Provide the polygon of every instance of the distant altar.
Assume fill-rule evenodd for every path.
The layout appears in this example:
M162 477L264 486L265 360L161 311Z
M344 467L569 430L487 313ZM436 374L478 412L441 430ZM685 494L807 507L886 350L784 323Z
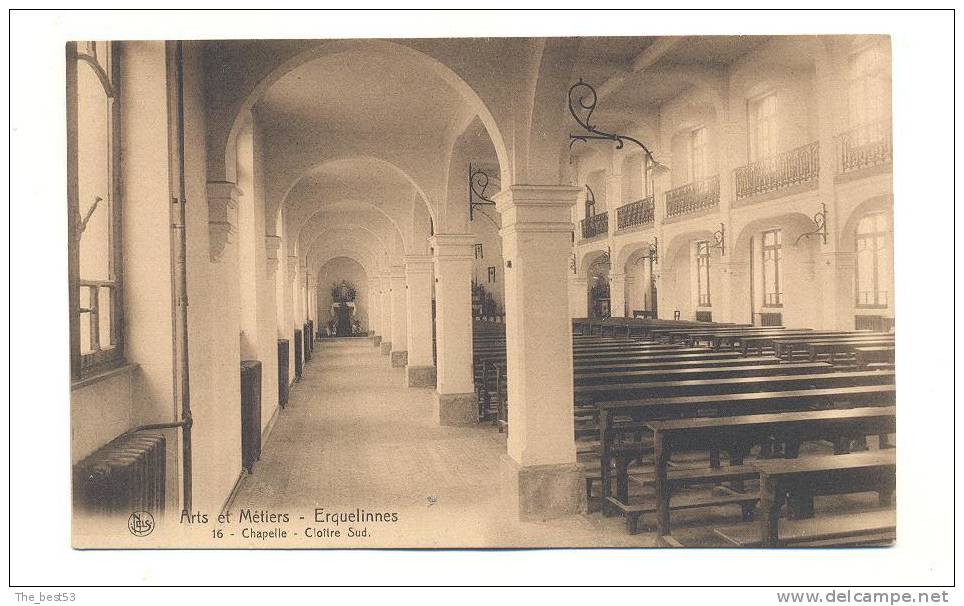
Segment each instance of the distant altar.
M355 302L357 291L352 283L343 280L339 283L333 284L331 293L333 302L331 306L331 312L335 335L341 337L352 336L357 329L358 322L355 318L356 307Z

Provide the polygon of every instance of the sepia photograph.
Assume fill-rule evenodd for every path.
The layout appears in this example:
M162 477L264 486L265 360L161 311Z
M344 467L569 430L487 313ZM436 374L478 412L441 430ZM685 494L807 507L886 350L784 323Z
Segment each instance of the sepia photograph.
M821 35L325 40L77 41L67 44L69 258L73 386L71 408L75 547L132 546L355 547L748 547L888 545L895 539L896 419L890 39L885 35Z
M259 17L324 22L329 12L269 14L236 10L198 14L219 24L217 31L133 27L151 16L110 10L83 16L112 22L112 30L71 26L72 12L56 13L62 38L43 41L58 58L60 95L36 111L63 140L51 148L50 187L64 194L43 204L66 225L45 237L58 271L46 278L59 322L45 338L53 371L43 375L63 402L33 411L70 429L46 435L57 476L45 476L67 526L59 540L76 560L195 551L191 562L234 551L285 551L284 558L324 551L381 551L387 562L429 552L564 554L575 562L604 556L675 560L681 553L721 562L740 558L847 558L875 563L919 544L921 483L953 482L953 409L950 373L932 376L941 389L925 398L917 387L927 364L950 370L953 337L932 350L926 345L953 333L953 237L933 266L906 262L928 245L904 214L927 215L949 234L953 199L910 195L894 181L935 151L902 142L896 124L917 110L898 100L896 73L914 70L897 27L843 20L822 28L770 26L777 12L722 12L727 27L688 26L688 11L632 12L626 19L662 17L661 27L614 27L612 33L545 28L533 14L499 33L458 25L473 18L511 20L513 11L420 14L454 26L418 31L405 11L331 14L331 19L401 19L391 34L359 35L353 28L249 28ZM906 301L924 294L912 281L918 269L946 275L940 307L929 313ZM942 486L929 524L952 530L951 488ZM634 583L634 578L586 576L557 583ZM591 19L588 13L551 11L555 19ZM158 10L159 24L190 14ZM934 171L926 178L949 185L953 174ZM767 585L766 577L748 575L733 582ZM925 481L918 472L929 460L936 466ZM738 15L759 19L740 28Z

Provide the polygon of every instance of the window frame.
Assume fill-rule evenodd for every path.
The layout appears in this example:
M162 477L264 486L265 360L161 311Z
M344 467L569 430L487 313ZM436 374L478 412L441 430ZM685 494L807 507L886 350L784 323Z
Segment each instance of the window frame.
M710 261L711 255L710 250L709 241L696 241L696 263L697 285L697 307L712 307L711 298L710 281ZM704 286L702 269L704 266L706 270L706 278ZM704 295L704 287L705 285L705 298Z
M761 264L763 293L763 308L783 308L783 295L781 269L783 248L782 239L782 229L777 228L764 231L761 235ZM770 292L769 284L767 278L767 269L768 253L773 254L774 270L774 292ZM767 245L767 234L774 234L775 244ZM775 302L770 302L770 294L774 295Z
M747 131L748 137L747 154L749 163L760 161L776 154L779 143L779 122L778 118L780 109L778 91L772 90L747 100L748 127ZM760 126L762 122L766 123L770 128L767 139L768 147L773 149L767 149L765 154L760 152ZM773 111L764 121L760 120L760 110L769 99L773 99Z
M854 228L854 291L855 309L889 309L888 292L881 290L880 274L879 270L881 261L881 249L877 246L878 240L882 238L886 242L892 242L892 219L886 211L879 211L866 214L858 220ZM861 271L859 244L861 240L869 240L873 245L872 276L874 303L861 303L860 279ZM869 219L875 222L873 231L865 233L859 233L860 223ZM888 217L887 230L879 231L876 226L876 219L880 216ZM880 293L884 293L884 302L880 301Z
M115 44L109 41L105 43L106 57L99 58L96 41L66 43L67 169L68 256L68 283L69 303L71 374L74 381L85 379L127 364L125 358L121 218L118 171L120 164L120 127L118 93L119 64ZM108 275L106 280L82 280L80 276L80 231L83 219L80 208L79 193L79 143L78 139L79 109L78 71L85 62L98 78L103 86L108 110L108 151L107 166L108 190L104 201L108 219ZM99 290L106 287L110 289L110 344L100 344L99 305L95 303L83 311L80 306L80 294L82 287L91 289L92 302L99 300ZM90 329L92 351L82 354L81 337L81 313L92 313Z
M695 182L704 179L708 176L708 159L707 155L709 144L709 132L705 125L701 125L691 129L689 136L689 170L690 182ZM697 146L697 140L701 138L700 146ZM697 150L700 155L697 160Z

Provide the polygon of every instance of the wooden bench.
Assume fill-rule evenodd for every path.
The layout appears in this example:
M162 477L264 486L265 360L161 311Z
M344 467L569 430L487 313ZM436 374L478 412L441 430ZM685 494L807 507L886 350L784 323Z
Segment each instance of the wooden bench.
M895 363L895 348L886 346L867 347L862 346L860 347L854 347L854 351L856 362L858 368L865 368L873 364L883 364L893 366Z
M894 383L895 372L890 370L834 372L832 367L826 366L824 372L813 371L807 374L739 377L731 378L640 382L636 383L614 383L599 385L578 385L574 387L574 396L577 402L591 403L632 398L662 398L680 396L713 396L725 394L765 391L769 392L811 388L823 388Z
M612 371L600 371L575 375L574 380L576 386L591 385L613 385L621 383L660 381L679 381L697 377L701 380L798 374L828 371L832 370L831 365L820 362L783 363L776 363L752 365L720 366L702 366L672 369L660 368L654 369L644 366L634 370Z
M835 341L824 343L813 343L807 344L806 349L807 355L810 360L815 360L821 355L828 355L831 365L842 354L854 356L854 350L859 347L889 347L893 350L894 339L885 337L880 339L852 341L851 340Z
M868 385L863 386L742 393L718 394L707 396L684 396L603 402L597 404L600 468L602 476L602 495L612 496L614 454L618 446L623 447L622 435L639 436L647 427L648 421L696 417L722 417L804 410L894 405L896 390L895 385ZM629 418L632 422L616 421L620 418Z
M670 536L670 499L674 491L683 486L720 481L720 470L712 469L692 471L681 479L676 479L668 467L674 452L693 450L719 449L729 452L731 467L723 468L723 473L730 469L726 479L740 481L755 477L759 470L753 465L743 465L744 459L753 447L773 438L792 446L791 455L795 457L802 442L826 440L834 442L838 452L844 452L851 439L896 431L896 407L873 407L865 408L808 411L712 418L702 418L648 422L647 426L653 433L654 467L657 519L657 537ZM743 502L744 520L752 516L752 507ZM625 482L617 479L617 496L618 488ZM755 502L757 495L747 495Z
M817 496L872 491L877 492L882 506L890 508L896 483L896 450L879 450L843 455L811 457L794 460L774 460L755 462L750 465L759 472L760 490L760 517L757 540L760 547L778 547L806 541L850 537L896 530L893 511L879 512L866 518L856 517L852 523L835 528L836 524L809 522L796 524L792 534L785 531L781 537L780 514L784 505L795 501L810 502L810 509L806 514L812 515L812 497ZM717 534L732 541L726 530ZM744 537L740 542L745 545L754 542ZM814 533L804 532L810 526Z
M822 338L827 338L843 336L855 336L874 333L859 331L806 331L800 332L796 330L792 331L784 331L784 334L774 335L758 335L746 337L741 343L741 348L743 355L752 355L754 349L758 355L762 355L765 349L776 350L776 344L789 341Z
M875 511L793 520L786 520L780 523L779 534L779 546L798 547L854 547L885 546L893 543L896 537L896 516L893 510ZM739 547L763 547L760 531L756 525L742 524L714 529L714 533L729 544Z

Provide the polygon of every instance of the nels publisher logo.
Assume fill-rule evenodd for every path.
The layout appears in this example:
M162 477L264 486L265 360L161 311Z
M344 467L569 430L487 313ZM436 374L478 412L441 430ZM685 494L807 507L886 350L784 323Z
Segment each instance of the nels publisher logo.
M151 534L155 527L155 521L151 513L144 511L138 511L131 514L128 521L128 528L132 535L142 537Z

